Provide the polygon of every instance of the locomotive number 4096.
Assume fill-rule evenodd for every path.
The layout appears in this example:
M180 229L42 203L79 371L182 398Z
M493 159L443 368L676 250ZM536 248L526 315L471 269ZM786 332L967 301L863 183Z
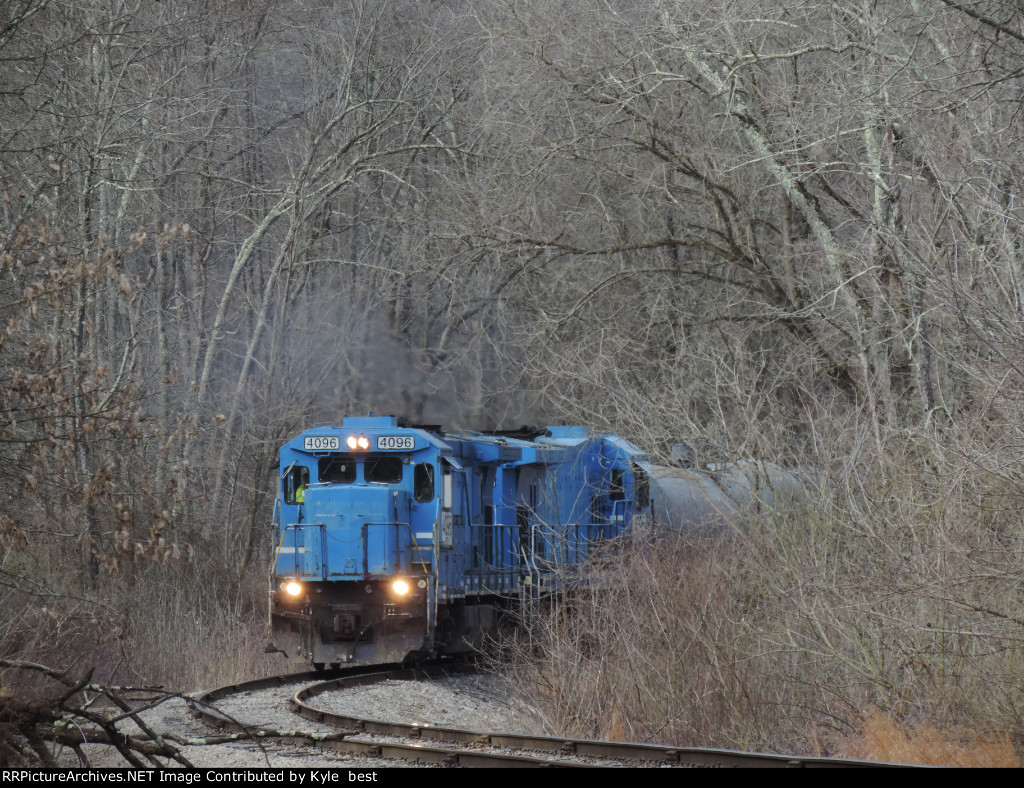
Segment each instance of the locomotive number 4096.
M415 447L415 437L410 435L398 436L382 436L377 436L377 450L413 450Z
M311 451L335 451L340 449L340 437L336 436L308 436L304 438L303 446L304 450Z

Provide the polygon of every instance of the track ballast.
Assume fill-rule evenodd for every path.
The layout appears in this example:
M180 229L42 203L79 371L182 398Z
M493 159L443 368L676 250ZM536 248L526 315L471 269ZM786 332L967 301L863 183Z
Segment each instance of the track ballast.
M316 706L316 697L360 685L391 680L427 680L473 672L472 666L440 660L409 668L397 664L353 667L325 672L309 672L271 677L227 686L205 693L195 700L195 709L204 723L218 730L232 732L262 741L282 741L348 755L426 765L472 767L592 767L653 766L683 768L735 767L788 768L866 767L884 765L860 760L793 756L714 749L598 741L484 731L364 718L330 712ZM218 711L217 703L237 694L266 690L278 687L290 696L291 711L299 717L334 731L328 733L256 726Z

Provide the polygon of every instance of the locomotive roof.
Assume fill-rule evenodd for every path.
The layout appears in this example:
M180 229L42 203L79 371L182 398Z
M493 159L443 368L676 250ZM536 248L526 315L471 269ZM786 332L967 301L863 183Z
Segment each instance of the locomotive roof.
M556 461L556 450L576 447L596 439L629 455L636 461L645 461L645 454L635 445L613 433L598 433L583 425L554 425L546 427L522 427L517 430L486 432L463 430L456 432L444 432L439 425L414 425L409 420L393 416L377 416L370 415L363 417L345 416L340 427L330 422L319 422L288 443L292 445L304 435L329 430L413 430L443 451L451 452L454 444L472 443L537 451L536 460Z

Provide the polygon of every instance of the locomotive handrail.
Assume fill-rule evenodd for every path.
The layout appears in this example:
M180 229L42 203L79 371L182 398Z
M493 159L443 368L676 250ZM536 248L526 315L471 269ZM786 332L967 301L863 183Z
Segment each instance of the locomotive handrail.
M278 566L281 554L285 549L285 541L290 528L293 535L293 543L290 548L292 550L293 560L292 572L296 577L300 574L299 559L299 530L306 528L320 528L320 560L321 574L325 574L326 556L326 527L324 523L308 522L298 522L281 524L281 537L274 554L273 567ZM303 551L305 551L305 545L302 545Z
M419 560L420 566L425 568L426 564L419 546L418 542L412 529L411 521L406 523L409 532L410 544ZM432 570L429 576L433 576L436 565L436 560L432 560L431 564Z
M609 537L603 530L612 523L594 520L560 524L542 523L533 526L539 529L548 529L552 536L557 537L557 545L553 539L548 542L555 548L554 557L546 560L559 564L575 564L590 553L591 547L604 541ZM467 525L472 529L482 531L490 529L496 533L502 532L510 534L517 530L518 525L507 523L487 523L471 522ZM483 559L486 566L494 566L494 562ZM571 551L572 555L566 556L566 551Z

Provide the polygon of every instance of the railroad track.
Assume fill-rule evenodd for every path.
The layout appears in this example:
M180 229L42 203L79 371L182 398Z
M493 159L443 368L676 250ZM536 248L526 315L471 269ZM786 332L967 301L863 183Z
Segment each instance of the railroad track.
M844 759L803 757L700 748L690 748L490 732L353 717L330 712L315 706L317 696L379 681L429 679L471 672L473 667L449 662L432 662L411 669L394 664L275 676L227 686L205 693L195 700L194 709L204 723L218 730L241 734L262 741L286 741L351 755L391 759L422 764L471 767L613 767L618 766L804 768L881 766L873 762ZM334 733L313 733L249 725L217 709L217 703L233 695L279 688L285 691L297 687L290 700L292 711L302 718L332 728Z

